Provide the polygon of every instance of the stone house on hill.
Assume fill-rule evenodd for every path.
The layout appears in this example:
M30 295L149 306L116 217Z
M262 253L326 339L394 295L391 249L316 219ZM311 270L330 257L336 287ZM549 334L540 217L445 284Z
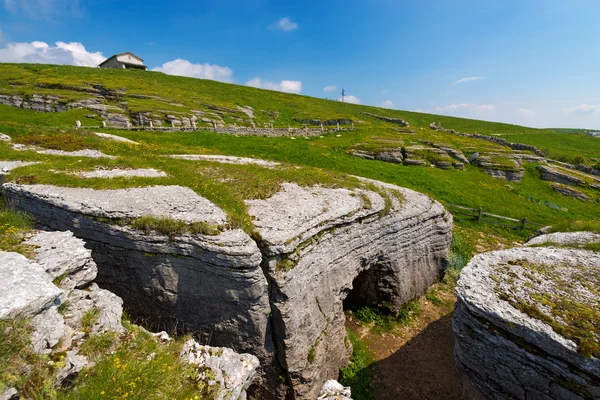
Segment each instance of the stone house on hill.
M143 59L137 56L130 52L127 52L114 55L98 65L99 68L116 69L137 69L146 70L149 68L143 64Z

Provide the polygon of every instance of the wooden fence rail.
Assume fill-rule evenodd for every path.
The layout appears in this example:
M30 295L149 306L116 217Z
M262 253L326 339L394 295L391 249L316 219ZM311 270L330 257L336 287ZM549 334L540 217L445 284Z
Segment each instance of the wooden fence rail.
M527 218L520 219L516 219L495 214L484 212L482 208L473 208L450 204L445 205L450 208L452 213L455 214L464 215L470 217L479 222L483 222L489 224L512 227L521 229L525 229L528 225L535 229L543 227L545 225L529 221ZM518 224L517 226L497 221L484 220L485 217L498 219L504 221L509 221Z

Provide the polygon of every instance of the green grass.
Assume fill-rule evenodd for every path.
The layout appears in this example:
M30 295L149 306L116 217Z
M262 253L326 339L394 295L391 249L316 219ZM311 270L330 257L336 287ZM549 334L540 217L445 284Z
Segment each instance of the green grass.
M0 392L6 387L16 387L23 398L68 400L89 399L114 399L118 398L163 400L172 399L214 399L220 387L207 385L212 376L210 370L199 371L193 366L182 362L179 357L183 343L187 336L165 344L160 343L150 333L125 321L126 332L122 334L111 332L90 336L80 347L79 353L90 357L94 364L83 369L68 387L60 388L54 387L54 377L58 369L64 365L65 352L57 352L51 355L34 354L30 344L31 327L26 320L10 320L0 320Z
M340 370L339 381L342 385L351 387L352 394L352 398L356 400L372 400L375 395L375 389L372 382L372 378L373 372L371 366L373 359L366 345L362 343L359 337L348 329L347 331L347 340L353 345L353 352L349 364Z
M12 210L7 208L4 199L0 197L0 251L9 251L22 253L27 255L32 250L30 246L23 245L22 243L25 238L25 233L34 227L34 223L33 218L27 214L22 212Z

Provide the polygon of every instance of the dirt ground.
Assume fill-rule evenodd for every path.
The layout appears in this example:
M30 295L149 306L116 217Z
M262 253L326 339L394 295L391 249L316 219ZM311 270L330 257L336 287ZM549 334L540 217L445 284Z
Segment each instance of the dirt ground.
M406 326L399 327L391 332L380 332L358 324L351 314L347 315L347 327L359 335L368 346L375 361L373 365L373 386L376 388L376 400L446 400L463 399L460 379L456 369L453 355L454 339L451 323L455 299L454 295L447 286L439 285L436 291L437 297L441 300L441 304L435 305L423 298L419 299L421 312Z

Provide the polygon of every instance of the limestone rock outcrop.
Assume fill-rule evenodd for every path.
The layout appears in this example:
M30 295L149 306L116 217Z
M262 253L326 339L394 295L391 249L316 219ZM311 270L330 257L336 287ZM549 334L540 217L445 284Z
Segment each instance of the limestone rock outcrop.
M456 289L458 300L453 320L455 339L455 356L458 368L463 376L463 387L468 398L507 399L594 399L600 397L600 331L597 327L600 277L600 253L585 250L548 247L524 247L481 254L473 258L461 273ZM573 240L574 236L564 239L560 238L561 234L553 234L536 240L542 243L552 242L567 243Z
M471 163L480 167L489 175L495 178L510 181L519 182L522 180L524 173L524 169L522 166L522 159L518 157L514 157L510 154L494 153L476 153L477 156L472 155L469 159Z
M327 380L321 389L317 398L317 400L352 400L351 395L351 390L349 387L345 387L335 380Z
M237 400L246 398L246 390L254 380L258 368L260 364L258 358L249 354L239 354L228 348L211 347L198 344L195 340L191 339L183 345L180 357L184 362L198 366L198 373L200 378L207 383L209 392L213 395L215 400Z
M352 350L345 342L343 302L351 293L354 301L395 311L412 298L422 294L440 278L446 265L451 234L452 218L440 204L421 194L391 185L370 181L374 190L313 187L284 184L279 192L267 199L247 201L249 213L254 219L255 232L252 237L240 229L227 229L227 216L219 207L186 188L166 186L112 190L99 190L33 185L4 184L4 192L16 207L31 213L43 224L55 229L68 229L85 240L99 268L96 282L122 298L130 315L144 318L157 327L192 332L198 340L211 346L232 347L235 351L254 354L261 361L258 384L278 398L285 394L278 377L283 376L291 396L298 399L315 398L325 380L338 377L339 368L347 363ZM186 233L168 234L138 231L121 222L148 215L169 218L190 223L211 223L221 227L220 233L212 235Z

